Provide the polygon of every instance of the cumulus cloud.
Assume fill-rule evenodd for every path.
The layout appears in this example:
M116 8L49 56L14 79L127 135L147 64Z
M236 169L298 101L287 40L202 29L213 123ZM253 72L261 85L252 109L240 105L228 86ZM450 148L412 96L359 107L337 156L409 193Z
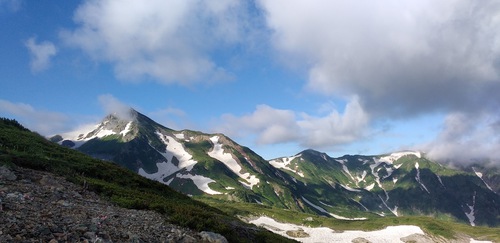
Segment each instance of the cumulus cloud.
M31 61L30 66L32 71L35 72L43 71L49 67L51 62L51 58L57 54L57 49L53 43L46 41L41 42L37 44L35 36L25 41L25 45L30 52L31 57Z
M498 148L500 148L500 117L497 115L485 114L481 114L477 116L470 116L464 113L454 113L448 115L444 123L442 132L437 136L435 140L427 144L420 146L420 148L428 152L429 157L446 162L458 164L468 164L476 162L489 162L495 164L500 164L500 152Z
M295 121L296 117L295 112L288 110L275 109L267 105L258 105L253 113L239 117L228 114L222 116L220 123L217 125L215 130L225 133L226 135L238 137L250 134L257 134L257 143L262 144L269 144L285 142L298 138L299 134L298 126Z
M28 104L22 103L15 103L5 100L0 99L0 116L4 116L11 119L16 119L28 128L41 134L46 135L53 135L57 133L69 129L69 118L65 115L60 113L47 111L38 110Z
M328 1L314 0L310 1L262 0L259 4L266 13L267 24L273 31L273 44L288 60L295 59L309 65L308 78L308 88L329 95L358 95L362 104L372 114L381 116L406 117L434 111L473 111L484 106L499 102L500 96L492 94L500 92L500 80L498 75L500 55L500 19L498 15L500 8L500 2L493 0L482 1L466 0L451 0L438 2L427 0L398 1L394 0L382 1Z
M469 0L449 0L441 1L421 0L399 1L394 0L380 1L326 1L316 0L306 1L260 0L259 5L265 13L266 23L272 31L272 42L285 62L307 66L307 88L327 96L342 97L359 96L359 102L373 121L388 120L399 122L428 115L450 114L440 135L426 147L434 158L459 157L464 160L486 156L492 158L500 156L494 148L498 148L498 136L492 134L488 139L487 134L494 132L494 127L488 124L500 106L500 33L499 2L494 0L479 1Z
M250 134L256 135L256 143L261 144L294 143L306 148L331 148L336 146L348 144L360 140L366 136L369 123L369 116L363 109L356 98L351 100L346 106L343 113L333 110L327 115L322 117L314 116L304 113L299 113L289 110L276 109L267 105L259 105L253 113L239 117L232 115L226 115L222 116L220 123L216 128L217 131L221 131L230 136L242 136Z
M113 114L124 120L132 120L134 117L131 116L131 106L128 105L124 103L110 94L103 94L98 97L98 100L101 106L107 114Z
M249 27L252 22L247 19L249 15L246 2L234 0L212 1L188 0L176 0L168 1L158 0L138 1L86 0L76 11L74 19L78 27L76 29L63 31L61 36L65 42L73 46L80 48L96 60L113 63L118 78L133 80L143 76L150 77L162 83L174 83L189 84L202 81L206 82L223 80L230 78L230 74L210 56L210 52L223 46L237 45L249 37Z

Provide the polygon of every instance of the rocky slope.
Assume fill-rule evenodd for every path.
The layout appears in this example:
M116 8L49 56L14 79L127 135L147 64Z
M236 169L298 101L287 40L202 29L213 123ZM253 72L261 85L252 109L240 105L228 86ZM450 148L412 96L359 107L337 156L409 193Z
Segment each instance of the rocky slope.
M210 232L198 232L167 223L165 216L153 211L125 209L116 206L102 199L94 193L71 183L62 178L49 173L18 167L14 168L0 167L0 242L132 242L227 242L223 236Z

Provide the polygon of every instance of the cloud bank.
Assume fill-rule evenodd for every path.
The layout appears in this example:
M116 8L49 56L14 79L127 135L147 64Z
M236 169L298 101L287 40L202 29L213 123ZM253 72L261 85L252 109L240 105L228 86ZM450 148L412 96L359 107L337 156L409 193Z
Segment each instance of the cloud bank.
M124 103L110 94L103 94L98 97L98 100L101 106L106 113L106 115L110 114L114 114L115 115L121 119L128 120L133 120L134 118L131 113L131 111L132 107Z
M500 2L492 0L483 1L463 0L452 0L436 2L428 0L398 1L394 0L365 2L353 1L291 1L280 0L276 1L259 1L266 14L267 25L274 31L272 36L274 45L283 55L305 61L309 66L307 88L329 95L343 96L348 95L358 95L362 105L374 115L398 117L411 116L436 111L458 111L471 112L483 107L498 105L500 96L494 94L500 92L500 80L498 74L500 66L500 19L497 15L500 11Z
M394 121L402 121L432 114L449 114L441 134L432 142L425 146L435 158L454 157L469 159L482 155L491 158L499 156L494 148L498 148L498 135L484 136L498 131L489 123L498 120L500 101L500 31L500 17L500 2L492 0L481 1L467 0L450 0L440 1L422 0L398 1L394 0L380 1L326 1L316 0L306 1L260 0L259 5L265 13L266 23L272 31L272 42L283 61L307 66L307 88L329 97L349 97L353 95L359 97L359 104L369 115L372 121L387 119Z
M489 162L496 164L500 164L500 118L498 115L494 116L487 114L481 114L477 116L472 116L462 113L455 113L448 115L443 125L443 129L434 141L420 146L420 149L427 151L431 158L450 163L467 164L478 162Z
M174 83L187 84L225 80L231 78L230 73L209 54L221 46L229 47L245 41L250 35L248 26L253 22L248 20L247 2L234 0L212 1L188 0L174 0L170 1L156 0L138 1L86 0L77 10L74 16L74 20L78 27L73 30L66 30L60 33L63 40L70 45L81 49L96 60L112 63L116 73L119 78L127 80L136 80L143 77L151 78L161 83L170 84Z
M56 134L69 128L69 118L65 115L60 113L47 111L41 111L36 109L30 105L22 103L15 103L5 100L0 99L0 114L8 118L15 119L21 122L25 126L31 130L35 131L43 135L47 136Z
M368 135L369 116L362 108L359 103L357 98L350 101L346 106L343 113L333 110L327 115L322 117L313 116L303 112L299 113L291 110L276 109L267 105L259 105L253 113L239 117L232 115L224 115L220 120L218 125L215 130L231 136L239 137L251 134L256 136L256 143L261 144L295 143L307 148L332 148L336 146L352 143L364 138Z

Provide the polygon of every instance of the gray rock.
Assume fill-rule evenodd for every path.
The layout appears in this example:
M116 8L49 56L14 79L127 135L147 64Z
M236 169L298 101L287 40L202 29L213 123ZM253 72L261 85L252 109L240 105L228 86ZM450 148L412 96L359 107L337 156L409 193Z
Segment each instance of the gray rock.
M17 179L17 176L10 170L5 166L0 166L0 179L9 181L13 181Z
M217 233L205 231L203 231L199 233L200 237L205 241L212 243L226 243L228 242L226 238L223 236Z
M364 238L360 237L359 237L354 239L350 242L355 243L370 243L372 242Z
M286 234L291 237L296 238L302 238L309 237L309 234L303 231L303 229L298 229L300 230L292 230L286 231Z
M419 234L413 234L408 236L400 238L401 241L408 243L416 242L423 243L431 243L435 242L434 240L429 237L425 235Z

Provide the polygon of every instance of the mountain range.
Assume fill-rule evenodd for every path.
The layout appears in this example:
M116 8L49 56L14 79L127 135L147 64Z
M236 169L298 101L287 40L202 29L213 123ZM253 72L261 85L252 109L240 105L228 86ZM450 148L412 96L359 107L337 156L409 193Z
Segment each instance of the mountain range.
M373 218L423 215L451 221L457 221L472 225L500 226L500 168L481 164L459 167L433 161L420 151L401 151L380 155L346 155L335 159L324 153L309 149L298 153L270 160L266 160L250 149L237 143L223 134L210 134L189 130L176 131L163 126L133 109L125 114L110 114L94 127L50 137L50 141L75 149L99 159L108 160L127 168L147 178L161 182L182 193L197 198L207 198L224 201L253 203L293 211L310 213L345 220L364 220Z

